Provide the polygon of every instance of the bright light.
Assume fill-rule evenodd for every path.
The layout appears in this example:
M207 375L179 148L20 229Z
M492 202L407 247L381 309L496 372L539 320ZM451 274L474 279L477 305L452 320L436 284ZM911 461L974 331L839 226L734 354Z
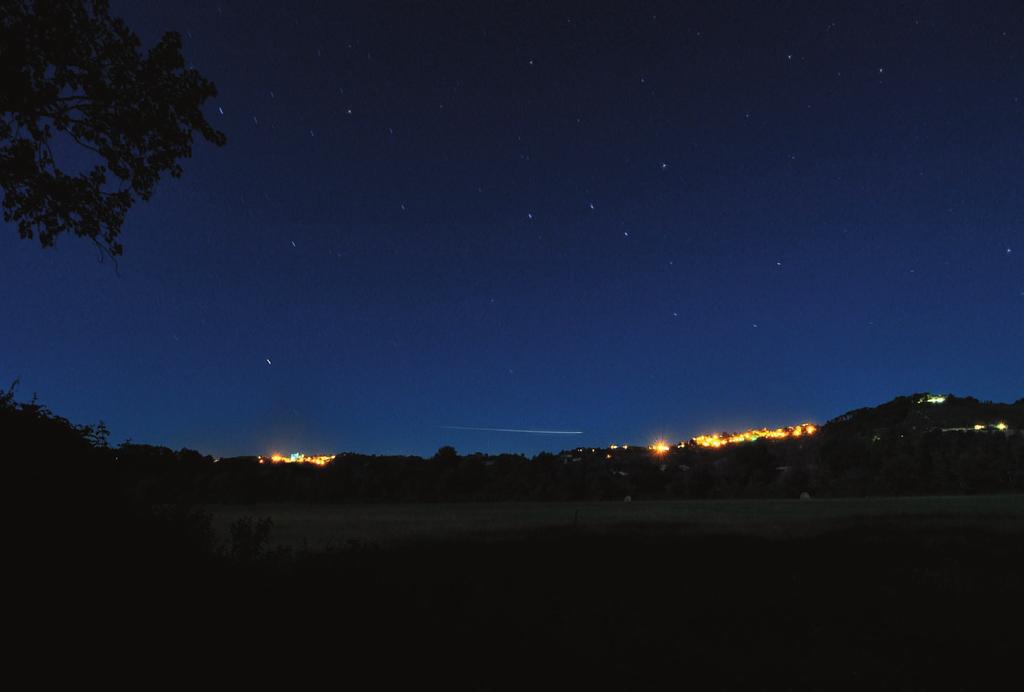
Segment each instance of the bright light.
M1005 431L1008 427L1006 423L1004 422L1000 422L995 425L995 426L998 430L1003 431Z
M726 445L752 441L763 438L768 439L784 439L788 438L814 435L819 430L815 424L805 423L799 425L782 428L770 429L765 428L748 430L740 433L732 433L701 435L693 438L691 442L701 447L714 448L719 448Z
M940 404L945 403L946 397L941 395L926 395L926 396L918 400L918 403Z
M670 450L670 446L663 440L659 440L649 446L649 449L659 455L662 455L666 453Z
M295 463L302 464L311 464L317 466L325 466L333 461L334 455L318 455L308 456L302 453L294 453L288 456L275 453L270 458L271 463L276 464L284 463L287 464Z

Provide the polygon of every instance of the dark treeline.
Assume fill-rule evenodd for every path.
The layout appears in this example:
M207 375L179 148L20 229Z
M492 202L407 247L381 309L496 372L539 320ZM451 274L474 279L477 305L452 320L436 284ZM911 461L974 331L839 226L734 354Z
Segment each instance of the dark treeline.
M709 450L690 445L658 455L644 447L615 450L583 448L534 456L467 454L445 446L430 458L339 454L328 466L260 463L256 456L218 460L193 450L130 444L108 447L104 427L75 427L36 404L16 404L9 392L1 412L4 429L16 430L35 461L56 454L61 473L82 474L88 465L75 460L88 458L114 476L112 481L130 500L146 504L181 504L287 502L342 502L574 500L750 498L819 497L924 494L974 494L1024 491L1024 402L997 404L950 396L940 405L923 402L924 395L903 396L881 406L853 411L828 422L814 437L745 443ZM48 427L59 429L60 435L42 431Z
M674 499L799 497L803 494L833 497L875 495L1000 493L1024 491L1024 403L994 404L950 396L940 405L923 402L924 394L898 398L882 406L850 412L826 424L815 437L772 441L763 440L711 450L690 445L658 455L645 448L611 449L581 448L527 458L520 455L460 454L446 446L430 458L340 454L328 466L259 463L256 457L218 460L190 451L125 444L113 451L121 484L137 499L153 503L228 503L275 502L573 500Z
M894 436L876 440L823 434L816 440L747 443L728 450L683 449L658 458L644 449L607 458L607 450L576 450L563 454L541 454L531 458L514 455L457 454L447 447L431 458L340 455L326 467L297 464L259 464L255 459L215 460L190 450L174 451L130 444L113 450L119 481L137 499L154 503L237 503L270 502L580 500L745 498L817 496L841 496L1015 492L1024 490L1024 435L932 431L912 436Z

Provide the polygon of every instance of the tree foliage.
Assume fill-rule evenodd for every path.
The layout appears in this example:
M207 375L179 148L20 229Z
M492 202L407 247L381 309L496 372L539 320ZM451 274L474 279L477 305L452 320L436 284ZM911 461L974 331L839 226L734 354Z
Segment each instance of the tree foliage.
M57 236L66 231L91 239L112 257L122 253L119 236L127 211L137 199L149 200L161 175L181 176L181 160L190 156L195 133L220 147L226 137L210 125L200 109L206 100L216 95L215 85L184 63L180 34L167 32L147 54L140 50L140 40L121 20L110 16L107 0L0 0L0 173L5 221L17 223L21 238L38 237L44 247L53 246ZM91 164L72 171L59 167L53 147L66 144L82 149Z

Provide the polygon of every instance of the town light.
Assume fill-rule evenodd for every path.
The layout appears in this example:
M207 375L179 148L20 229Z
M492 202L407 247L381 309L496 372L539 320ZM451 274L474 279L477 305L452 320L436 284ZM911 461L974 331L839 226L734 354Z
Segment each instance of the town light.
M729 444L734 444L754 441L758 439L781 439L814 435L819 430L816 425L809 423L774 429L761 428L757 429L752 429L739 433L727 433L695 436L690 442L699 446L709 448L719 448Z
M294 453L288 456L275 453L270 456L271 464L309 464L317 466L325 466L333 461L335 455L316 455L308 456L302 453Z

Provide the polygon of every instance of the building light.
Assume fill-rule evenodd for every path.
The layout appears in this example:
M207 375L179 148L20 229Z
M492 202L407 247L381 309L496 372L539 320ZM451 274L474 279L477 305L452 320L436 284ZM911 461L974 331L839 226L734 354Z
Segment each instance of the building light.
M782 439L814 435L819 430L815 424L805 423L799 425L773 429L752 429L739 433L731 433L703 435L692 438L691 442L699 446L709 448L719 448L729 444L734 444L754 441L762 438L769 439Z
M309 464L317 466L325 466L333 461L335 455L316 455L308 456L303 453L299 452L286 456L274 452L269 461L273 464ZM263 458L260 456L260 463L263 463Z

